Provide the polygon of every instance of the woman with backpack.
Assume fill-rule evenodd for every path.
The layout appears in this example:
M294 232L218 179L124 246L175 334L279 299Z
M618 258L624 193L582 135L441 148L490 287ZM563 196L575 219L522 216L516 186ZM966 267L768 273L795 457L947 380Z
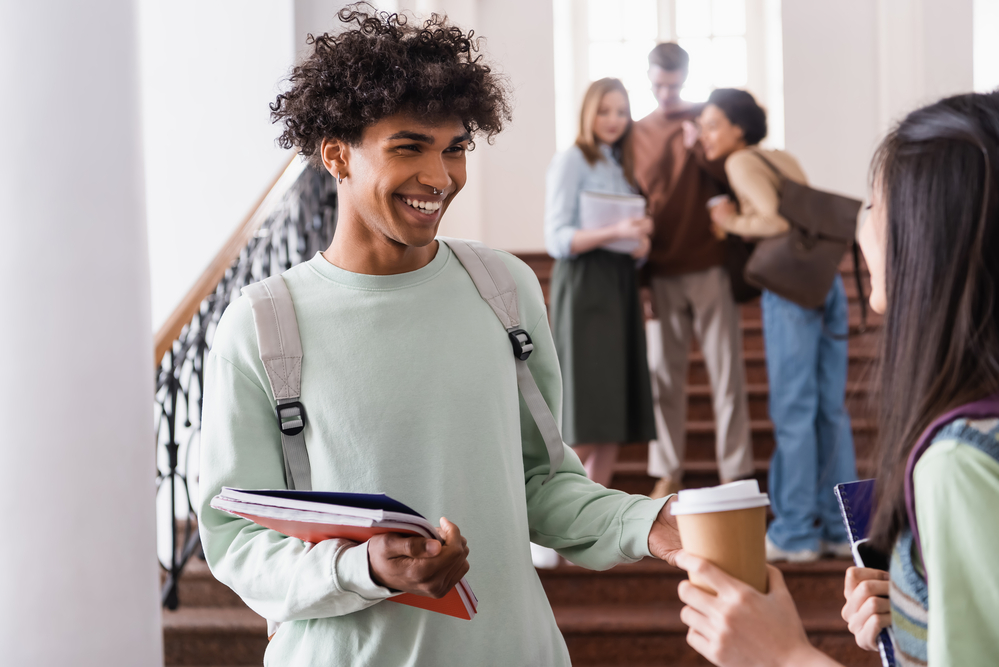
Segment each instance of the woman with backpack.
M873 162L871 207L857 236L871 272L871 307L885 315L877 393L880 405L876 508L870 533L874 547L891 554L890 572L852 567L847 573L844 617L861 647L874 651L880 630L891 627L895 658L902 667L913 665L976 667L995 664L999 637L999 524L994 517L999 498L999 263L999 92L951 97L911 113L882 143ZM685 569L698 571L719 594L713 597L683 581L679 591L690 644L716 665L830 666L838 664L810 645L779 570L771 567L769 594L759 594L701 559L685 555L677 560Z
M769 390L769 408L776 444L769 471L769 489L775 518L768 528L766 545L768 561L808 562L825 555L850 558L850 548L833 491L835 484L856 480L856 466L850 419L846 409L848 306L842 278L837 274L821 308L809 309L766 289L761 299ZM719 88L712 93L700 118L701 140L708 160L725 159L725 171L739 204L727 201L711 207L712 224L726 232L749 238L769 237L788 232L790 223L779 214L783 178L804 184L807 180L796 159L784 151L760 149L757 145L767 134L766 113L747 91Z
M620 219L617 223L595 229L581 229L581 196L585 193L623 196L636 195L631 148L632 121L627 91L619 79L607 78L592 82L583 99L578 138L573 146L553 157L546 180L545 240L548 253L556 259L551 282L551 310L552 330L563 376L563 437L579 456L591 479L607 487L611 482L619 443L649 441L656 437L642 310L639 300L636 260L649 254L652 220L646 216ZM603 248L609 243L632 241L633 251L626 253Z

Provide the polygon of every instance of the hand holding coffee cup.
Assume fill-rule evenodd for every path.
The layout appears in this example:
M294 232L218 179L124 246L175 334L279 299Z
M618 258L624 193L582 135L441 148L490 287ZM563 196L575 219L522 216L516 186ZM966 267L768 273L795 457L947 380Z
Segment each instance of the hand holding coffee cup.
M766 494L761 493L756 480L746 480L709 488L681 490L671 507L671 512L676 518L684 551L709 561L731 575L763 593L767 593L767 570L765 553L766 511L769 501ZM713 593L711 587L691 573L691 583Z
M737 209L729 196L725 194L721 194L713 197L708 200L706 206L712 219L711 230L714 236L720 240L724 239L727 233L723 223L737 214Z

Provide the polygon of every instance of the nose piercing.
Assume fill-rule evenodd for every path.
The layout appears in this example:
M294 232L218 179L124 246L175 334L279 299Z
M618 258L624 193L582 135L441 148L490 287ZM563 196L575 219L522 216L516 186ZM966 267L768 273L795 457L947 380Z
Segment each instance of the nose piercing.
M442 193L443 192L442 190L440 191L434 187L432 186L434 196Z

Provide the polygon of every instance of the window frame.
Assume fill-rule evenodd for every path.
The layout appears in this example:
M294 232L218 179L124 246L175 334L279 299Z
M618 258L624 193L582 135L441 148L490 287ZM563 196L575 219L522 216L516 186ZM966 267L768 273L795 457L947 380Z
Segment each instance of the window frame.
M747 66L747 88L768 111L770 130L764 144L772 147L783 148L783 85L782 40L780 32L781 0L745 0ZM556 53L556 87L557 143L560 150L570 146L575 139L579 107L586 89L591 81L589 74L589 2L585 0L553 0L555 15L556 45L570 44L571 55ZM657 42L676 41L676 0L657 0Z

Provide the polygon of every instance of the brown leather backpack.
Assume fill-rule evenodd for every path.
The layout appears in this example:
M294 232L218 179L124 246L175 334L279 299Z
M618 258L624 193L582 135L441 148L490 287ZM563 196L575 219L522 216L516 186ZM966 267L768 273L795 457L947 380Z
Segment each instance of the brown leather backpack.
M862 302L863 295L859 279L859 260L855 242L856 223L861 201L812 188L789 179L759 151L752 151L778 176L780 201L778 213L790 223L789 232L759 240L744 269L744 277L749 283L768 290L805 308L815 309L823 306L844 255L852 245L854 250L855 273Z

